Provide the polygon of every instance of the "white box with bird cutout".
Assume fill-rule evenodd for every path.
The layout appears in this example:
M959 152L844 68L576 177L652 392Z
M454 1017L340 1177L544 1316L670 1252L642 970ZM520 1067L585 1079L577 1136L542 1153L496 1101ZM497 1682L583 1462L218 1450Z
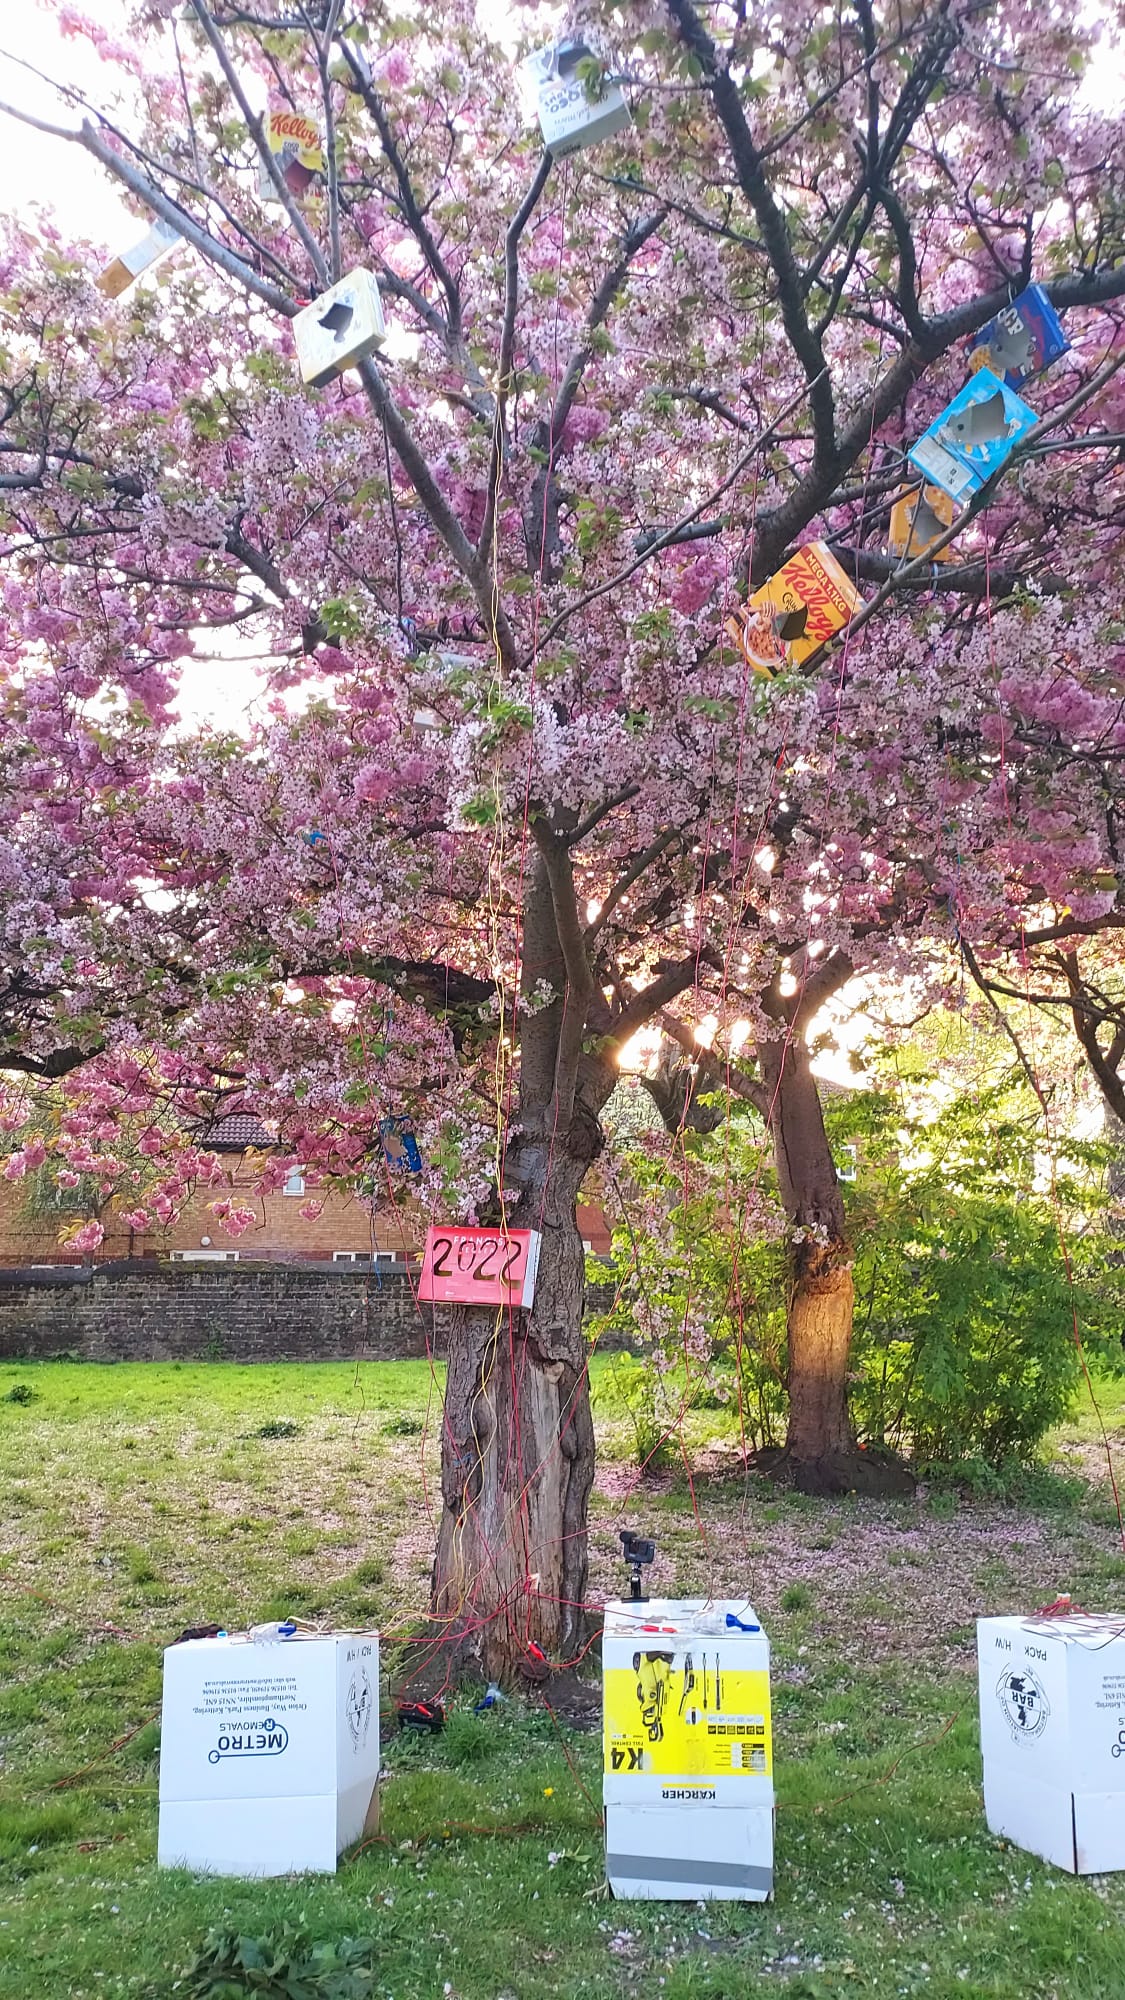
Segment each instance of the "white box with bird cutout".
M375 1822L380 1759L378 1634L366 1632L300 1637L264 1644L239 1635L188 1641L166 1649L159 1794L158 1864L223 1875L268 1876L305 1871L334 1872L338 1854Z
M986 1819L990 1830L1068 1872L1079 1874L1125 1869L1125 1615L1075 1613L978 1620L979 1701Z
M302 381L312 387L323 387L378 349L385 337L385 324L377 282L372 272L358 267L297 314L292 323Z
M595 38L575 36L528 55L522 66L527 88L534 100L544 144L556 160L607 138L631 124L631 113L619 85L605 76L606 54ZM584 78L591 76L589 88Z
M619 1600L606 1605L603 1645L604 1730L603 1799L606 1808L607 1874L615 1894L624 1898L764 1900L772 1890L774 1806L768 1641L751 1606L742 1600L654 1600Z

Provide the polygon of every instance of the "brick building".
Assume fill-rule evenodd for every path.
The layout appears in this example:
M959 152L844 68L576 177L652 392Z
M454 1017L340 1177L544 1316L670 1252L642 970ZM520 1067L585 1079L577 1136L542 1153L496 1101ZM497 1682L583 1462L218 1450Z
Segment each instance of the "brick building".
M106 1234L96 1261L153 1259L204 1264L241 1261L281 1263L377 1261L403 1267L422 1241L425 1225L413 1203L374 1205L356 1192L335 1186L308 1186L301 1171L290 1172L280 1192L265 1195L257 1188L259 1155L274 1144L271 1133L253 1116L232 1114L201 1133L201 1143L218 1156L225 1170L225 1183L194 1191L170 1225L141 1234L126 1227L115 1200L99 1217ZM68 1222L79 1218L64 1196L45 1198L25 1182L0 1183L0 1265L29 1267L82 1261L58 1238ZM226 1233L209 1204L232 1195L259 1218L238 1238Z
M235 1114L222 1118L200 1135L202 1144L218 1155L226 1172L226 1184L196 1190L168 1226L140 1234L126 1227L115 1201L99 1217L106 1234L94 1261L166 1261L204 1265L210 1263L338 1264L343 1268L372 1261L386 1268L407 1269L419 1254L425 1233L425 1216L409 1196L374 1204L349 1188L308 1184L299 1169L290 1173L280 1191L264 1196L257 1186L260 1153L275 1143L268 1129L253 1115ZM0 1266L29 1268L83 1262L80 1255L59 1241L60 1232L80 1214L42 1184L0 1182ZM229 1236L208 1205L232 1195L259 1218L240 1237ZM577 1213L586 1249L607 1256L611 1238L599 1206L583 1204ZM397 1151L395 1136L389 1136L388 1151Z

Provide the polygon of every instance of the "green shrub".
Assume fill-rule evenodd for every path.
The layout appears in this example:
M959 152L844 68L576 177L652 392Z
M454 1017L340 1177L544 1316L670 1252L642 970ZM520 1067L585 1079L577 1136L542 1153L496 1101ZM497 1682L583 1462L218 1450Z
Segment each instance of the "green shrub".
M26 1406L38 1399L39 1392L29 1385L24 1383L17 1383L11 1387L2 1400L20 1406Z
M624 1411L632 1431L634 1461L640 1469L655 1471L669 1460L671 1419L666 1412L660 1372L650 1360L643 1362L631 1354L621 1353L614 1356L606 1378L595 1393L595 1401L617 1405Z
M455 1709L447 1713L445 1727L438 1741L441 1745L449 1762L456 1766L478 1765L494 1756L501 1742L495 1712L481 1717L468 1709Z
M1036 1187L1034 1148L1042 1135L996 1091L952 1102L924 1132L925 1159L904 1169L901 1134L890 1130L882 1103L870 1124L877 1167L872 1187L854 1203L856 1319L851 1406L861 1436L912 1455L919 1466L972 1464L996 1472L1029 1463L1045 1434L1065 1417L1083 1377L1076 1332L1102 1367L1120 1368L1121 1272L1114 1261L1114 1242L1101 1232L1098 1149L1071 1144L1055 1201ZM1069 1237L1066 1257L1060 1241L1060 1225Z
M367 2000L374 1990L375 1941L349 1938L314 1943L305 1932L287 1927L254 1939L233 1931L216 1929L208 1933L196 1958L177 1984L186 2000L259 2000Z
M265 1440L281 1440L294 1438L300 1434L300 1424L291 1419L281 1418L270 1420L258 1427L253 1434L257 1438Z

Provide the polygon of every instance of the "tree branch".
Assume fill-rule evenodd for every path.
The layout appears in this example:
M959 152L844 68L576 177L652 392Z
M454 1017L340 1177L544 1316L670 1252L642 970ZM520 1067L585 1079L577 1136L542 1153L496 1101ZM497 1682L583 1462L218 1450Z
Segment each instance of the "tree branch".
M439 284L446 300L448 333L451 343L460 343L462 327L462 308L459 287L443 257L422 212L382 99L373 82L369 66L361 53L343 35L339 44L352 75L354 91L362 100L376 127L383 150L394 177L403 214L428 266Z
M602 903L597 916L587 927L585 934L587 941L592 941L605 926L612 912L629 889L668 848L682 838L681 830L672 828L660 835L639 854L612 886Z
M358 363L358 371L372 407L386 427L388 438L426 510L428 517L472 589L489 635L494 639L506 668L516 667L515 640L507 615L494 600L490 577L436 482L435 476L392 397L380 371L373 359L369 356Z
M566 837L566 845L571 851L620 805L639 795L642 786L631 781L591 811Z
M557 544L558 497L555 482L555 453L594 349L592 337L603 324L623 286L633 260L667 218L666 205L649 215L635 220L626 230L619 255L606 271L592 299L581 339L569 357L549 418L541 419L535 429L534 442L544 461L532 483L525 508L525 533L533 571L552 573L554 565L549 559Z
M543 862L550 888L556 931L567 975L567 990L558 1041L555 1071L555 1099L558 1122L564 1131L570 1125L590 1006L595 990L579 916L571 858L565 843L556 839L541 820L532 820L532 831Z
M636 559L603 584L596 586L559 612L538 641L538 650L544 649L573 616L611 591L615 591L645 563L664 548L672 545L685 529L727 492L785 419L810 394L810 385L805 384L784 406L741 456L728 476L675 525L652 539Z
M213 52L279 199L309 258L314 273L321 286L327 286L329 279L328 267L321 251L292 196L265 136L262 121L253 112L222 38L204 0L188 0Z
M484 517L478 542L478 554L485 558L491 549L495 528L496 510L507 445L507 408L511 390L519 296L519 242L549 179L552 162L550 153L544 150L530 186L508 227L505 239L505 297L501 333L497 384L493 415L493 435Z
M666 0L685 45L698 61L729 143L739 181L753 209L777 284L783 324L793 351L805 371L813 420L815 466L821 474L836 477L837 450L834 399L823 351L807 317L800 275L787 228L746 120L739 90L727 66L721 64L717 47L702 24L690 0Z
M610 1050L619 1051L633 1034L684 992L696 985L701 963L715 969L709 952L704 951L667 968L619 1012L610 1033L605 1039Z
M84 121L79 133L62 132L58 135L78 142L118 181L172 227L209 262L282 317L292 319L300 309L297 303L260 275L241 258L199 226L184 210L144 174L106 145L88 121ZM0 111L11 108L0 104Z
M751 1077L735 1062L708 1049L696 1041L694 1032L689 1025L666 1013L660 1015L660 1028L675 1041L698 1067L712 1079L715 1088L725 1090L748 1101L768 1125L771 1109L769 1094L760 1081Z

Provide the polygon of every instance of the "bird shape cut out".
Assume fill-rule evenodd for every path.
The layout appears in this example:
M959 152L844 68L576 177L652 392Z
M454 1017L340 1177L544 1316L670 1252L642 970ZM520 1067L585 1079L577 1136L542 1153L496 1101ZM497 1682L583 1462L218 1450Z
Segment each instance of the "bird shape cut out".
M920 494L912 513L909 539L906 553L912 557L925 553L934 541L939 538L949 524L942 518L926 498L924 494Z
M808 621L808 605L800 604L795 607L777 612L771 621L773 630L778 640L785 646L804 635Z
M1017 313L1010 316L1001 316L997 320L986 344L979 351L986 364L998 375L1002 376L1010 372L1022 377L1035 371L1038 358L1034 331Z
M354 301L336 298L324 314L318 317L318 325L333 335L335 344L341 344L355 316Z
M945 421L939 434L943 440L965 453L972 454L986 452L990 446L1007 437L1019 428L1018 416L1009 419L1003 393L998 390L987 399L971 403Z

